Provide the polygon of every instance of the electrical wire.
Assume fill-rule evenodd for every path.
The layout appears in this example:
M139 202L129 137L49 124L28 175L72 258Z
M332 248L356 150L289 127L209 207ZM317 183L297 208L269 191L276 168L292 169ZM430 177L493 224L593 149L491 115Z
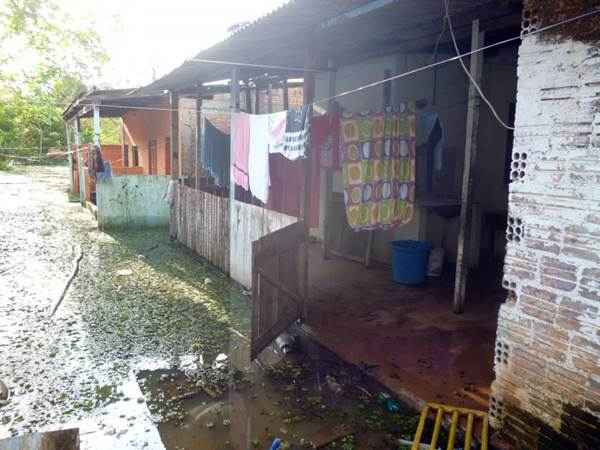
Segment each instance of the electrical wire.
M354 89L349 90L333 96L320 99L312 103L324 103L335 99L362 91L383 84L437 67L460 59L464 57L522 39L521 33L514 37L505 39L458 55L423 66L371 83L362 86ZM557 23L546 26L530 32L526 36L535 35L577 20L599 14L600 9L596 9L568 19L563 20Z
M519 35L499 41L462 53L458 50L457 55L403 72L398 74L339 93L335 95L315 100L311 103L314 105L327 102L356 93L393 81L435 68L456 61L462 61L462 58L513 42L521 40L523 36ZM97 105L91 103L81 103L84 105L98 106L100 108L108 108L136 110L175 112L183 109L196 110L196 107L186 107L174 108L143 106L136 106L112 104L101 104ZM581 19L596 15L600 13L600 9L597 8L587 12L538 29L530 32L526 36L536 35L544 32ZM228 108L201 107L203 111L214 111L228 113L232 111ZM231 64L239 64L237 63L228 61ZM445 18L448 19L448 13Z
M459 58L459 63L463 70L483 101L487 104L491 112L501 126L509 130L514 130L515 128L504 122L490 101L485 95L483 91L465 64L462 58ZM446 20L455 51L457 55L460 55L460 51L458 46L451 19L450 14L449 0L442 0L444 4L446 16Z

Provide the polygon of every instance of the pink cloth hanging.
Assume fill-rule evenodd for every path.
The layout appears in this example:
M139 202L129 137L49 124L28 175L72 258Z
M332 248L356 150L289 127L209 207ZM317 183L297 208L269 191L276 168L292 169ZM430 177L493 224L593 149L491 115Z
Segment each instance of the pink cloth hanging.
M233 157L232 166L233 178L236 184L247 190L249 189L249 169L248 165L250 142L250 130L249 115L245 113L232 113L231 118L231 147L233 151Z

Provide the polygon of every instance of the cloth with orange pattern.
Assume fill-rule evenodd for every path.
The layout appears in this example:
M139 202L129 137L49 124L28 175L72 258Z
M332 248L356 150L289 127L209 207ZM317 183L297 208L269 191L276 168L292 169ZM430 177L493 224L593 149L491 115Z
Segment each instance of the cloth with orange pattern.
M349 115L341 118L340 129L341 160L346 210L349 225L355 231L391 229L411 222L414 214L415 184L415 161L416 117L414 103L404 103L388 112Z

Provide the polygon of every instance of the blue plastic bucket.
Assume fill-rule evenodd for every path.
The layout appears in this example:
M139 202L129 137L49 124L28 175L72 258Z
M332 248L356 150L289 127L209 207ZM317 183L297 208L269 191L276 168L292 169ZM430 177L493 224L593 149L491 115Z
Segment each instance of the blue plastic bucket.
M413 285L423 283L426 279L427 269L429 256L432 246L428 242L409 240L392 241L393 256L392 260L393 272L393 280L399 283Z

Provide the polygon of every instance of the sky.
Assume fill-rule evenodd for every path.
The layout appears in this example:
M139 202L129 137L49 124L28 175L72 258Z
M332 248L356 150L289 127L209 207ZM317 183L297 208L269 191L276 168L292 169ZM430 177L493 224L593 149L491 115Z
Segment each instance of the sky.
M187 59L227 37L227 27L245 21L252 21L284 4L285 0L95 0L88 1L73 0L57 0L76 18L91 22L101 37L111 61L104 68L102 77L93 82L99 87L122 88L135 87L147 84L152 81L154 77L159 78L180 65Z

